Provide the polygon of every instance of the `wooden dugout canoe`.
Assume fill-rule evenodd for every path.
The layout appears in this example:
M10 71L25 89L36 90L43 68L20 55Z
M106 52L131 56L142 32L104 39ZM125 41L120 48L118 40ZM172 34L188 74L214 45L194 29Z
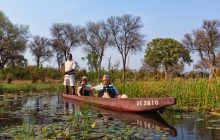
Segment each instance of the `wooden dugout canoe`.
M154 111L162 109L168 106L174 105L176 103L176 99L171 97L163 98L106 98L87 96L83 96L71 95L63 94L63 97L66 99L75 100L75 101L92 103L98 106L99 107L114 110L128 112L139 112Z

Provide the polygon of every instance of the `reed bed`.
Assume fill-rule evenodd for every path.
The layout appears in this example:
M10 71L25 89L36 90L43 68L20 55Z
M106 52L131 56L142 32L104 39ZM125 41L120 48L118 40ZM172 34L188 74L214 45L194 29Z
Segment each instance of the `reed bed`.
M219 101L220 93L220 82L217 80L210 81L205 79L198 79L196 80L183 80L161 81L131 81L123 84L119 82L115 82L115 84L118 89L120 93L124 93L128 95L130 97L175 97L177 101L176 105L172 107L177 109L186 110L204 110L219 111L220 105L220 99Z
M184 110L203 110L220 111L220 80L218 79L211 80L201 79L194 79L188 80L180 79L171 80L167 81L163 80L157 81L130 81L123 83L117 80L114 81L114 84L117 88L120 94L126 93L130 98L139 97L175 97L177 101L176 105L172 107L177 109ZM36 92L48 91L55 92L63 92L63 85L59 82L55 83L49 82L51 83L14 83L10 84L4 83L0 83L0 93L23 93L31 91Z
M63 85L59 83L14 83L10 84L6 83L0 83L0 93L23 93L32 91L33 92L40 92L44 91L53 92L59 92L63 91Z

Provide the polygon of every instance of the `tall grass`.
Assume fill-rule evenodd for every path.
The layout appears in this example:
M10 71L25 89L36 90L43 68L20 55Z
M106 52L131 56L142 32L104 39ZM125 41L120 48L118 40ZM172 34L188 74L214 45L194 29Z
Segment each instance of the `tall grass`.
M63 85L59 83L52 83L54 84L50 83L16 83L10 84L4 83L0 83L0 93L20 93L24 92L23 93L32 91L33 92L42 92L44 91L59 92L63 91Z
M145 82L141 81L130 82L122 84L119 82L115 82L116 87L118 87L119 92L127 94L130 97L166 97L171 96L169 97L174 97L177 99L177 103L174 107L179 109L194 110L201 110L205 109L210 110L219 110L220 108L220 99L219 101L220 93L220 82L216 79L212 81L207 80L203 79L199 79L195 80L184 80L162 81L148 81L150 82L144 81Z

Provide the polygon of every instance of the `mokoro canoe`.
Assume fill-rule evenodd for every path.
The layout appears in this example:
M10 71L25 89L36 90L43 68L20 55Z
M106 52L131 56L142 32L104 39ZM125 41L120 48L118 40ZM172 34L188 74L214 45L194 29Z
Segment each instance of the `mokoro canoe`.
M83 96L71 95L63 94L63 96L64 98L81 102L88 102L98 106L99 107L114 110L128 112L139 112L154 111L162 109L168 106L174 105L176 103L176 99L171 97L163 98L106 98L87 96Z

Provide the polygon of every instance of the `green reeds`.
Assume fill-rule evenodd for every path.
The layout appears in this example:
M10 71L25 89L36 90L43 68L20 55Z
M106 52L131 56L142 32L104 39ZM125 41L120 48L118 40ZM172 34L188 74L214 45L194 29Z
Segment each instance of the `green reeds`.
M10 84L4 83L0 83L0 91L3 93L18 93L31 92L29 91L36 92L48 91L55 92L59 92L63 91L63 85L61 84L56 84L40 83L14 83Z
M123 94L127 94L130 98L137 97L174 97L177 99L177 103L174 107L181 110L219 110L220 106L220 99L219 101L220 93L220 83L216 80L211 81L203 79L198 79L196 80L183 80L161 81L140 81L130 82L122 84L118 82L115 82L116 87L118 88L119 92Z

